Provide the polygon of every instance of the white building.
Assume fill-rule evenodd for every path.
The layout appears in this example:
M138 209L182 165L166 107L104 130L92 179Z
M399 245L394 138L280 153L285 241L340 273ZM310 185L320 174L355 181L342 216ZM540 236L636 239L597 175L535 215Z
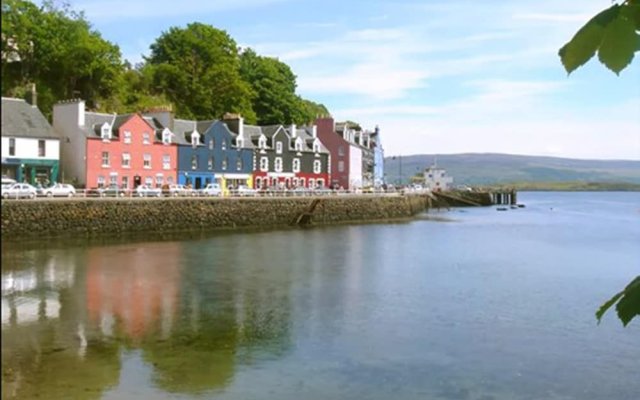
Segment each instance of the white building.
M424 174L425 189L436 191L443 191L450 190L452 186L453 182L453 177L448 176L445 169L437 167L437 165L435 164L425 169Z
M2 97L1 155L2 159L2 176L6 176L21 182L25 181L32 184L41 183L51 183L59 181L60 140L45 117L36 106L32 106L21 99Z

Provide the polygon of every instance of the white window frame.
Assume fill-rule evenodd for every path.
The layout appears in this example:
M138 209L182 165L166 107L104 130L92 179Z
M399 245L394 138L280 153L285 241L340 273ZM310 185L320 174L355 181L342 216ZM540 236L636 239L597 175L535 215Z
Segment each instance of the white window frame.
M128 189L129 185L129 177L127 176L122 176L122 188L124 189Z
M283 161L281 157L276 157L274 161L274 166L275 172L282 172L283 170Z
M303 187L305 187L306 183L306 178L302 177L301 179L300 177L300 185Z
M161 175L156 175L156 179L155 179L157 188L158 187L161 187L163 185L164 181L164 177Z
M277 143L276 141L276 153L278 154L282 154L283 150L283 147L282 142L278 141Z
M266 149L266 137L262 136L259 139L259 148L262 149Z
M297 158L294 158L292 162L292 170L295 174L296 173L300 172L301 161Z
M122 162L121 164L122 168L131 168L131 157L130 153L122 153Z
M223 151L227 149L226 140L224 139L222 139L221 146L221 150L223 150Z
M242 138L238 138L237 141L237 147L239 148L243 148L244 146L244 140Z
M143 155L143 168L146 169L151 169L152 167L152 159L151 154L147 153L146 153L144 154Z
M214 163L214 159L213 156L210 156L208 159L208 168L209 170L213 170Z
M107 123L106 123L102 125L101 130L101 138L102 140L107 142L111 140L111 128L109 124Z
M111 176L110 174L109 185L110 186L117 186L118 179L118 175L112 174Z
M46 140L43 139L39 139L38 142L38 157L45 157L46 155Z
M191 158L191 169L194 170L198 169L198 158L196 154L193 154Z
M131 142L131 132L129 131L124 131L123 136L123 143L128 144L132 143Z
M318 141L314 141L313 148L313 149L315 153L319 153L320 151L320 143L319 145Z
M260 170L263 172L267 172L269 168L269 162L268 157L264 156L260 158Z
M103 168L109 168L110 166L110 155L108 151L103 151L101 154L101 164Z
M200 134L196 131L194 131L191 136L191 144L193 148L196 148L198 146L200 138Z
M324 181L324 179L320 178L316 180L316 185L320 187L324 187L325 186Z
M314 160L313 169L314 173L317 174L321 173L322 169L322 165L320 160Z
M163 144L165 145L167 145L171 144L171 133L168 129L164 129L162 135Z
M105 177L103 175L99 175L97 178L97 186L100 187L104 187L105 183Z
M307 187L311 188L315 188L316 183L314 178L309 178L308 182L309 186Z
M225 156L222 160L221 164L221 168L222 170L226 170L228 166L228 157Z
M9 156L15 156L16 152L16 139L14 138L9 138Z
M298 138L295 143L295 150L297 151L301 151L303 150L303 146L302 139L300 138Z
M149 176L146 176L144 182L145 185L149 187L152 187L153 183L153 177Z
M169 154L164 154L163 157L163 169L166 170L170 170L171 168L171 158Z
M150 134L147 132L143 132L143 145L150 145Z
M236 169L237 171L241 171L243 167L243 161L242 157L238 154L236 160Z

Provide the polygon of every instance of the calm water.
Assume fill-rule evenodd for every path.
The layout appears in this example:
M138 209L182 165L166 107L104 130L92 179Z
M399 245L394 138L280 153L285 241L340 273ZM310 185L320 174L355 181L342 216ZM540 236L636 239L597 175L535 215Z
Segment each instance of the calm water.
M350 226L274 232L226 234L186 240L26 246L2 245L2 397L57 399L427 399L640 399L640 321L634 320L625 330L611 312L598 327L593 314L601 303L640 273L640 193L521 193L520 200L528 207L499 213L495 208L453 210L404 224Z

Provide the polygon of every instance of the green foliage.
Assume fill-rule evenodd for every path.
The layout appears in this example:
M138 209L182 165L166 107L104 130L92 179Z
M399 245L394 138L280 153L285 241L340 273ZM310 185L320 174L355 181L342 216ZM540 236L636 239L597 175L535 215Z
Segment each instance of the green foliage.
M101 99L111 98L117 90L117 82L122 69L121 55L118 47L103 39L99 33L92 30L90 25L81 13L74 12L66 5L58 7L51 2L45 2L41 9L29 2L21 0L7 0L2 2L2 94L9 96L24 94L26 85L36 83L38 91L38 104L45 114L49 114L55 101L66 98L83 97L89 106L95 107Z
M625 327L635 316L640 315L640 276L637 276L632 282L625 287L625 289L615 295L600 307L600 308L596 313L596 317L599 323L603 316L609 308L616 304L616 311L619 318Z
M587 62L598 52L598 60L617 75L632 62L635 52L640 50L640 35L635 31L640 30L640 5L637 0L628 0L620 4L615 4L598 14L590 20L575 34L573 38L560 49L558 53L567 72L570 73Z
M250 84L255 94L251 104L257 116L257 122L262 125L279 124L288 124L292 123L303 124L313 121L317 115L329 114L325 106L303 99L295 93L297 84L295 76L288 65L274 58L257 55L251 48L243 51L240 58L240 72L243 79Z
M251 106L251 100L254 94L249 85L241 78L239 70L240 63L236 43L226 32L205 24L193 23L183 29L174 27L163 33L151 46L151 54L147 59L147 66L151 79L151 94L164 95L176 106L178 114L185 118L208 119L214 117L220 117L226 112L241 113L249 123L255 120L255 115Z

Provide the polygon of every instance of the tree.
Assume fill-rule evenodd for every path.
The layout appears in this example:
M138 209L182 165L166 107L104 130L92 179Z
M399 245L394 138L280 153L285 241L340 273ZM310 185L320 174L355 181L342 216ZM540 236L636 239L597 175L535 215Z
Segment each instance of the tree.
M241 79L239 68L240 62L236 43L226 32L205 24L193 23L184 28L174 27L163 33L151 46L151 53L144 68L151 78L150 89L153 95L163 95L176 105L176 112L185 118L208 119L221 116L226 112L241 113L247 122L253 122L256 118L250 102L254 95L249 85Z
M640 51L640 0L625 0L608 8L589 20L559 52L562 63L569 74L592 58L597 50L599 60L610 70L618 74L630 64L634 57L634 53ZM637 276L625 289L615 295L611 299L604 303L596 313L596 317L599 322L606 312L616 303L616 310L619 318L625 327L634 317L640 315L640 276Z
M619 4L615 4L599 13L585 24L558 52L562 63L569 74L590 60L597 52L599 60L610 70L618 74L630 64L634 57L634 53L640 51L640 34L636 31L640 31L640 0L625 0Z
M73 12L66 3L59 7L48 1L44 2L41 9L26 0L3 0L2 6L2 95L23 97L28 84L35 83L38 91L38 105L45 114L50 114L53 104L60 99L82 96L90 107L96 107L101 100L108 99L116 93L118 80L123 68L119 47L103 39L97 31L93 31L82 13Z

